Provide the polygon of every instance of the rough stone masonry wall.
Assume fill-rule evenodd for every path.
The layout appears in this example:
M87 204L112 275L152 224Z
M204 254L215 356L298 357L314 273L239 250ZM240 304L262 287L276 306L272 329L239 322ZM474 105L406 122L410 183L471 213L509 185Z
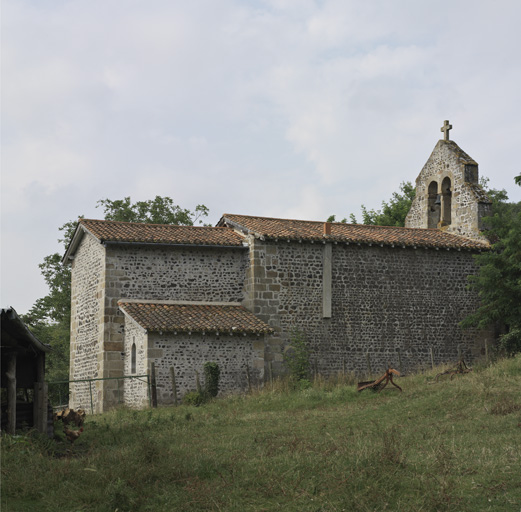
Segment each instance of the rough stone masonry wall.
M277 331L268 348L267 361L272 361L276 372L281 370L282 349L289 341L291 331L296 327L306 335L311 345L319 373L331 375L345 368L360 373L367 372L367 353L373 370L378 371L390 364L409 370L430 363L430 348L433 348L435 363L457 359L459 349L469 361L477 356L484 345L484 335L474 330L463 332L457 323L477 307L478 297L466 289L466 275L474 271L471 252L392 248L338 244L332 246L332 318L323 318L322 286L323 244L255 241L252 260L258 268L247 277L247 292L255 313Z
M247 390L247 383L246 364L250 370L252 386L260 385L264 379L264 355L265 341L264 336L248 335L224 335L208 334L204 335L197 333L190 335L185 333L173 334L149 333L149 362L155 362L158 403L163 404L173 404L173 391L170 371L170 367L174 366L178 398L182 398L187 391L196 391L196 369L199 373L201 385L204 386L204 371L203 367L206 362L216 362L220 368L219 394L242 391Z
M125 376L138 375L144 375L148 373L148 336L142 328L135 322L127 317L125 327L124 356L124 372ZM135 408L141 408L145 406L149 403L147 383L142 380L134 379L125 379L122 384L124 391L124 401L125 405ZM134 372L132 372L132 346L135 342L136 348L136 367Z
M367 361L365 356L368 352L373 370L386 368L387 363L409 370L430 364L430 351L432 347L435 364L457 360L459 352L470 362L481 354L487 335L475 329L464 331L459 327L459 322L478 308L479 300L477 294L467 289L468 282L466 276L476 271L471 252L442 250L333 245L333 316L331 325L322 344L329 338L345 341L330 345L320 360L330 369L341 370L337 356L341 354L347 358L348 366L358 371L367 371Z
M76 256L72 263L71 280L71 327L70 350L70 380L88 379L102 377L103 367L103 322L104 282L105 276L104 263L105 251L98 241L89 235L85 235L77 251ZM69 403L72 408L83 408L90 411L90 392L88 383L74 383L70 385L71 394ZM96 411L100 412L102 388L100 381L92 383L94 407Z
M160 300L208 301L221 302L241 302L243 294L243 283L248 263L246 250L232 249L177 247L125 246L109 245L107 249L107 283L105 313L107 317L106 334L106 341L122 342L123 315L116 303L121 299Z
M109 244L106 249L105 338L105 368L104 377L118 377L124 374L123 362L119 356L123 350L124 326L124 317L117 305L119 299L208 301L223 302L241 302L243 282L247 266L247 251L243 249L167 246L158 247L138 245L121 245ZM115 381L106 381L105 386L105 408L117 404L119 390Z

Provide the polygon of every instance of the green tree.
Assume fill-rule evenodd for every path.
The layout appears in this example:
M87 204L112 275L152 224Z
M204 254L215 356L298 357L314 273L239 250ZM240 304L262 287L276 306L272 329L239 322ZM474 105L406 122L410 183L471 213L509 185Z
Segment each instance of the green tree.
M120 200L103 199L98 201L97 207L103 207L105 220L161 224L184 225L193 225L196 223L203 224L202 219L207 216L209 211L207 207L203 205L197 205L193 212L174 204L172 198L157 196L153 200L132 202L130 196Z
M289 373L290 377L295 381L301 381L309 379L311 372L311 362L310 360L311 352L307 338L302 332L295 328L291 333L290 345L285 350L283 357L284 364Z
M45 297L37 299L35 303L26 315L21 315L22 319L42 342L51 345L52 351L46 356L46 376L48 380L67 380L69 373L70 310L71 306L70 289L70 267L61 264L61 256L58 252L45 257L43 262L39 266L45 281L49 289L49 293ZM65 250L78 223L71 221L58 228L63 234L59 241ZM52 394L54 390L50 389L51 399L57 399Z
M44 297L37 300L27 314L21 316L23 320L41 341L51 345L53 349L47 356L46 363L47 380L67 380L69 373L69 358L71 299L70 281L71 277L70 267L61 263L63 254L55 253L45 257L39 266L50 292ZM156 196L155 200L132 202L130 196L120 200L101 199L97 205L103 207L105 220L113 220L182 225L192 225L196 222L202 223L202 219L208 215L209 210L203 205L198 205L193 212L175 205L171 198ZM63 247L62 253L67 249L77 226L77 221L69 221L59 228L63 235L58 240Z
M218 393L219 389L220 368L217 363L213 362L207 362L204 364L205 384L205 394L211 397L216 397Z
M470 287L478 292L481 300L481 305L476 312L465 319L462 323L463 327L477 326L484 329L492 324L499 324L508 334L500 342L504 341L504 347L510 354L521 350L521 203L508 203L506 191L502 190L486 190L492 201L492 215L484 220L487 230L486 234L492 244L490 251L485 251L475 256L478 272L469 277Z
M399 192L394 192L388 202L382 201L382 210L369 210L363 205L361 206L362 212L362 224L367 225L396 226L405 226L405 218L410 208L415 195L415 189L411 182L401 182ZM356 224L357 220L354 214L350 213L350 219L351 223ZM333 215L328 218L328 222L335 222L335 216ZM341 223L346 223L347 219L343 218Z

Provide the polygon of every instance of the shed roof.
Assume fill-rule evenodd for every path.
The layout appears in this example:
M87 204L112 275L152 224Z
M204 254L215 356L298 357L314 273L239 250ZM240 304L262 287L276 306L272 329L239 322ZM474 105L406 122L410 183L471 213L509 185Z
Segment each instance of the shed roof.
M1 345L2 353L13 352L21 354L34 354L51 351L51 347L41 342L29 329L21 320L14 308L10 307L1 310Z
M297 241L324 241L352 243L374 244L392 246L479 250L487 249L490 245L485 241L479 241L452 234L436 229L428 229L335 223L330 223L331 234L324 234L324 222L285 219L229 214L224 214L219 222L220 226L229 226L258 238L269 239L277 239Z
M167 301L150 302L146 301L122 301L118 302L120 309L147 331L160 332L193 332L208 333L212 332L240 334L263 334L272 333L273 329L239 304L233 303L222 304L200 303L191 303Z

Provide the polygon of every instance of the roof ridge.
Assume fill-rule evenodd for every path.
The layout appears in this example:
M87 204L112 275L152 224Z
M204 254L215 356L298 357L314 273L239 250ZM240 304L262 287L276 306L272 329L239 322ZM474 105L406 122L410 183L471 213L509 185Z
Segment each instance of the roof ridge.
M186 228L209 229L232 229L225 226L205 226L183 225L176 224L158 223L139 222L121 221L102 219L88 219L82 218L78 220L79 223L86 222L110 223L119 224L131 225L138 226L161 227Z
M256 216L237 214L223 214L222 217L231 216L244 217L256 219L262 219L278 221L306 222L308 223L321 224L328 223L334 225L359 227L375 229L399 229L415 231L425 231L442 233L460 238L467 238L453 233L447 233L437 228L423 228L399 226L374 225L368 224L358 224L338 222L316 221L297 219L291 219L272 217Z
M238 229L246 230L260 238L274 238L303 239L329 241L340 241L344 240L360 243L374 243L390 245L414 246L420 246L440 248L455 248L459 247L471 250L475 249L479 250L488 248L489 244L486 240L479 240L467 237L460 234L435 228L426 228L395 226L387 226L341 223L330 223L332 228L330 233L324 234L321 228L327 222L290 219L232 214L224 214L222 218L224 222L228 222Z
M263 216L236 214L232 214L226 213L222 215L222 217L231 216L236 216L243 217L252 218L281 221L289 221L302 222L317 223L322 224L327 221L318 221L299 219L293 219L278 217L269 217ZM334 223L337 224L342 224L340 223Z

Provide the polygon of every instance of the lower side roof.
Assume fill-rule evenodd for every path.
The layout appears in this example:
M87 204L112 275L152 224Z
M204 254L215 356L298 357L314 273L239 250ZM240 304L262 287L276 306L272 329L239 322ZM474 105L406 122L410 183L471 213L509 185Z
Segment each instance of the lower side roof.
M273 329L239 304L232 303L224 304L175 302L171 301L159 301L155 302L145 301L128 301L122 300L117 303L121 310L145 330L153 332L183 332L249 334L272 334Z

